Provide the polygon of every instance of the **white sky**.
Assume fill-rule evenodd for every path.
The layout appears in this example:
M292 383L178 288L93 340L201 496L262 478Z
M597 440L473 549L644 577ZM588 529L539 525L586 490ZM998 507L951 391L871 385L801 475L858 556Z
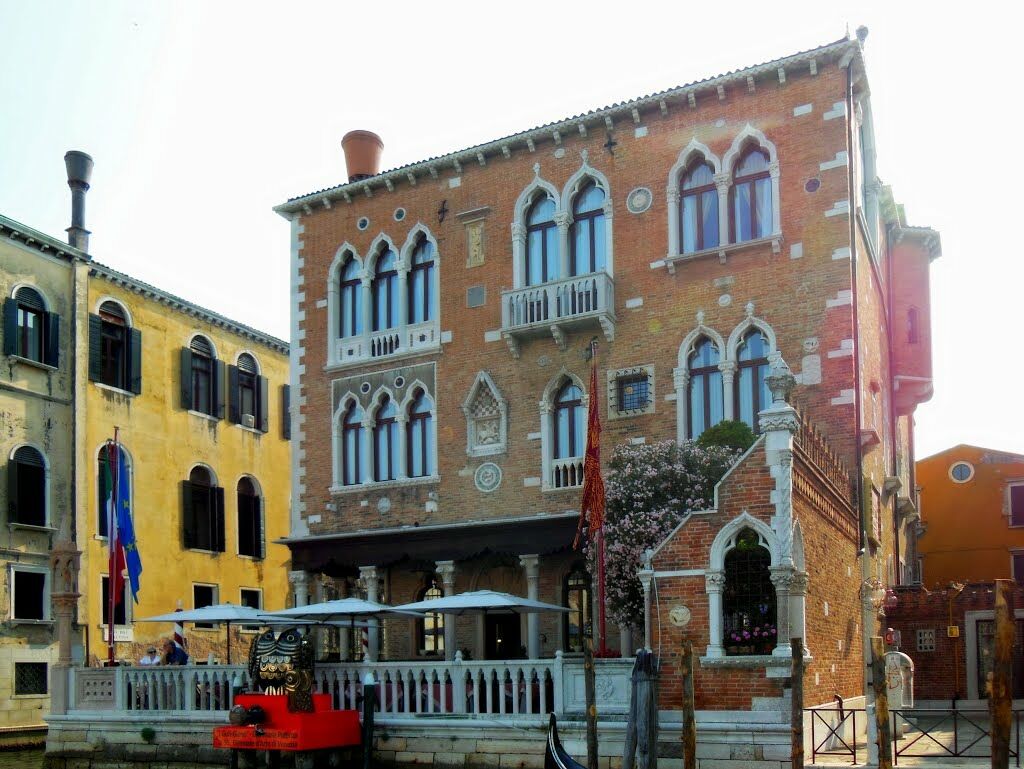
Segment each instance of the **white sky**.
M62 154L72 148L88 151L97 161L86 208L92 253L99 261L285 339L288 334L288 225L270 209L285 199L344 181L340 137L351 128L375 129L385 140L385 169L441 154L584 111L830 42L862 24L870 28L867 51L882 177L906 206L909 223L939 228L945 255L932 265L935 397L918 411L918 457L964 442L1024 453L1024 418L1017 397L1024 385L1018 326L1024 278L1014 226L1022 221L1018 80L1019 32L1002 5L894 2L602 3L304 2L300 3L0 0L0 213L60 238L71 214Z

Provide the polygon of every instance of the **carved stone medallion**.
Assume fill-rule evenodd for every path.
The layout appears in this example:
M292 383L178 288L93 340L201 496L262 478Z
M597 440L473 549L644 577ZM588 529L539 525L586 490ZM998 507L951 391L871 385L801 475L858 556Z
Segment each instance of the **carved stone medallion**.
M480 465L475 472L474 477L474 482L478 490L487 493L493 492L500 486L502 479L502 472L500 467L496 464L492 462L487 462Z
M631 213L638 214L647 210L650 206L653 200L653 196L649 188L643 187L638 187L631 191L627 197L627 208Z

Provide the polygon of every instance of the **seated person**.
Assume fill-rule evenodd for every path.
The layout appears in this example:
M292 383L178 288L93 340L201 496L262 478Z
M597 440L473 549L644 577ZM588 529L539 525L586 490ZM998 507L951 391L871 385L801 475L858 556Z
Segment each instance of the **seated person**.
M161 664L161 658L157 654L156 647L152 645L148 647L146 655L141 658L138 665L144 666L157 665Z
M163 664L168 665L184 665L188 664L189 658L185 651L170 639L165 639L163 646Z

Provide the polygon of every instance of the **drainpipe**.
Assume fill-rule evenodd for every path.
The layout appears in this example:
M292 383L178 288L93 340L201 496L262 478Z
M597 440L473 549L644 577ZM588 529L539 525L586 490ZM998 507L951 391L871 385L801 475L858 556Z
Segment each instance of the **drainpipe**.
M853 57L846 65L846 83L845 104L847 116L847 157L849 212L850 272L852 303L854 394L855 418L854 445L856 473L856 501L860 519L860 537L861 587L859 593L861 609L863 669L863 685L865 698L868 758L868 764L878 765L877 729L874 720L874 700L870 675L870 648L875 619L874 609L865 592L865 585L872 577L871 570L872 566L868 541L868 517L864 510L863 462L861 436L862 412L861 371L861 357L859 328L858 255L856 232L857 197L855 176L857 149L854 139Z

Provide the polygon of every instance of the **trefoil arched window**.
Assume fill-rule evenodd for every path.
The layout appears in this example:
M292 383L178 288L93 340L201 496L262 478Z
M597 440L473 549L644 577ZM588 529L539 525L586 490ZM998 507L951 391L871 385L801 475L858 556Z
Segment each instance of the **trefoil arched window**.
M570 234L570 244L571 250L570 267L572 276L582 275L605 270L607 258L604 205L605 199L605 191L591 181L576 195L573 205L573 222Z
M738 243L769 236L772 232L773 222L773 205L768 152L753 144L740 157L735 166L731 192L732 206L731 230L733 243Z
M763 332L755 328L747 332L737 348L737 371L735 381L735 412L739 420L747 423L755 433L758 432L758 415L761 410L771 404L772 400L766 381L769 365L768 357L769 343Z
M689 384L688 403L688 438L694 439L698 437L707 429L719 423L724 417L724 397L722 375L718 365L720 361L720 350L708 337L701 337L696 343L688 361Z
M373 331L380 331L396 327L399 323L398 312L398 282L395 252L389 248L385 248L377 258L371 285L373 324Z
M680 199L680 215L681 253L691 253L719 246L719 198L712 167L702 157L695 160L684 172L682 180L682 193Z
M342 268L339 281L339 336L343 338L357 336L362 333L362 284L359 265L355 259L350 257Z
M399 439L397 419L397 410L394 402L389 396L385 396L374 416L373 441L374 445L374 480L378 482L397 480L398 476L399 462Z
M363 412L356 402L352 401L343 416L342 429L342 485L350 486L364 483L362 465L364 435L363 418Z
M555 280L560 277L559 263L558 232L554 221L555 205L554 201L543 195L537 198L528 209L526 218L527 226L526 261L524 274L526 285L535 285Z
M433 319L435 315L434 278L435 265L433 244L422 235L412 253L411 264L408 280L408 322L411 324L427 322Z
M433 424L430 401L422 389L418 389L409 410L406 428L407 432L407 473L409 477L425 477L433 474L433 448L432 444Z
M744 528L736 536L732 547L724 556L724 584L722 600L723 622L723 641L727 655L769 654L777 643L777 621L776 596L770 575L771 556L767 546L752 528Z

